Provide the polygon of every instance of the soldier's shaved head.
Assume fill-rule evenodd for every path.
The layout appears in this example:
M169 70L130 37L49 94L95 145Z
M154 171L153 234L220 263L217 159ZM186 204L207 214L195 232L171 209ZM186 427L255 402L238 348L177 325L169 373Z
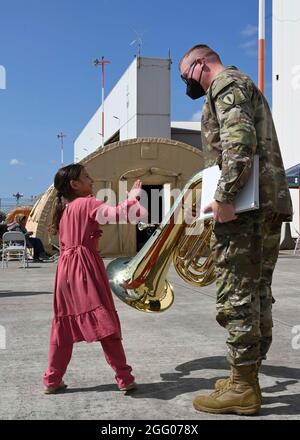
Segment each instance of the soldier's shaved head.
M179 70L183 60L190 58L195 57L195 56L200 58L205 57L208 61L213 62L222 63L219 55L212 49L208 46L203 44L198 44L189 49L184 55L181 59L179 63Z

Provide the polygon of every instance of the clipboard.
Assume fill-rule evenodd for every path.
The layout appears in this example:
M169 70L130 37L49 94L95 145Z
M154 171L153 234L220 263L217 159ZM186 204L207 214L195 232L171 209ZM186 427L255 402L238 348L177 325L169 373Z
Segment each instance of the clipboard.
M259 209L259 155L254 155L253 164L250 176L245 185L237 196L234 202L235 208L235 212L238 213ZM218 165L203 169L202 180L202 187L200 207L200 219L204 220L213 217L213 213L212 212L204 214L203 209L208 205L214 201L214 196L218 182L221 176L221 171Z

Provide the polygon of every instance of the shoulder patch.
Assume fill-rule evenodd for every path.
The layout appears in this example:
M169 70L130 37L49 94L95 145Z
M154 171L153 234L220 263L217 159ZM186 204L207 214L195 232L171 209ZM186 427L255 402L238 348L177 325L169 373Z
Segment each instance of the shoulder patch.
M246 101L247 101L247 99L243 92L240 88L231 86L229 88L218 95L215 101L217 106L219 110L223 111L227 111L228 110L235 106L239 105Z
M230 91L221 97L220 98L225 104L229 105L233 105L235 101L235 97L233 92L231 91Z
M233 78L229 76L225 76L225 77L218 79L212 84L212 97L214 98L226 87L234 82L234 80Z

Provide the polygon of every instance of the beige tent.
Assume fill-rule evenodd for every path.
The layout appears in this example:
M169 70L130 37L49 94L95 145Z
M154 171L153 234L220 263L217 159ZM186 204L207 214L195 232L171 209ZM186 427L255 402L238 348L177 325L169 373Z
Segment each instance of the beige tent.
M191 176L203 168L203 155L201 151L186 144L166 139L150 138L141 138L123 141L111 144L99 149L85 158L81 162L94 180L94 190L96 195L99 190L114 190L118 198L119 181L126 181L129 189L137 178L142 180L143 188L162 188L164 184L169 184L171 189L177 188L181 189ZM139 231L136 225L118 224L102 225L103 235L100 240L100 247L102 256L108 257L124 255L129 256L135 255L137 251L147 239L146 232ZM37 237L41 238L48 253L52 250L51 243L58 244L57 237L50 237L47 230L50 220L51 210L56 190L51 186L38 201L33 208L26 225L27 229L33 231Z

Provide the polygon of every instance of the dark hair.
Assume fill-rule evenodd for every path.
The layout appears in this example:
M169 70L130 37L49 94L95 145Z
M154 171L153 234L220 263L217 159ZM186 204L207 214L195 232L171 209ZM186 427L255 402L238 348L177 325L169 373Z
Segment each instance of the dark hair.
M62 198L68 201L70 201L76 198L76 196L70 184L70 180L78 180L80 176L81 172L84 168L84 166L80 164L71 164L59 169L54 178L54 187L57 191L52 209L51 218L51 223L48 228L49 232L53 235L57 234L59 230L59 224L64 210L66 205Z
M220 57L217 52L216 52L208 46L204 44L199 44L195 45L187 51L181 59L179 63L179 68L180 68L182 61L187 57L193 52L197 50L203 52L203 56L214 59L219 62L221 63L221 61Z

